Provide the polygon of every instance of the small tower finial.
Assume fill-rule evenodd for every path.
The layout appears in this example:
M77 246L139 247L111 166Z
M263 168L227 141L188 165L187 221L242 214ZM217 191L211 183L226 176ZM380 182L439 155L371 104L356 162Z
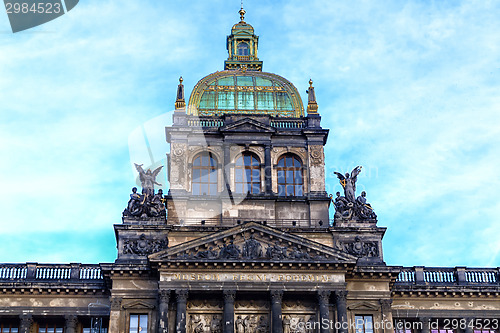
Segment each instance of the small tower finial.
M308 90L306 92L308 95L308 100L307 113L310 114L317 114L318 112L318 106L316 100L312 79L310 79L309 82L310 86Z
M184 91L184 87L182 83L183 81L182 75L179 79L179 84L178 86L176 99L175 106L176 112L185 112L185 104Z
M243 7L243 0L241 2L241 8L239 12L240 16L241 22L244 22L244 16L246 13L246 12Z

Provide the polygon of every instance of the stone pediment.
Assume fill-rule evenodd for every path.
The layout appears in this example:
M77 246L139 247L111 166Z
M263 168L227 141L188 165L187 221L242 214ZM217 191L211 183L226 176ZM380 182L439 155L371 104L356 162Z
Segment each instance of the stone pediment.
M148 303L141 301L133 301L133 302L126 304L123 305L123 308L126 309L154 309L154 306Z
M220 128L220 132L248 132L253 133L251 132L266 133L274 133L275 129L270 126L253 119L249 118L244 118L231 123L230 123L225 126Z
M348 306L348 309L353 310L362 310L377 311L380 307L380 306L371 302L361 301L363 302L360 302L354 303Z
M357 257L339 250L304 238L253 222L251 222L180 244L149 256L150 261L154 262L175 261L189 262L212 261L220 261L225 262L229 261L274 262L322 262L345 263L356 263Z

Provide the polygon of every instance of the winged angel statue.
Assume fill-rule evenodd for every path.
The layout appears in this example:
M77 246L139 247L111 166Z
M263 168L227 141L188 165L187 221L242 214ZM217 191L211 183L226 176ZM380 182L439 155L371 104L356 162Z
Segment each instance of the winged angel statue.
M152 171L149 168L147 171L143 171L142 164L139 165L134 163L136 168L136 169L139 173L141 184L143 190L143 194L146 194L151 197L154 196L154 185L162 186L163 185L157 182L156 183L156 178L159 173L163 167L164 166L161 166Z
M158 189L158 193L154 194L154 185L162 186L162 184L156 182L156 178L163 167L162 165L153 171L149 169L146 171L143 170L142 165L134 164L139 174L142 187L142 194L137 194L137 187L133 187L127 207L123 212L123 216L134 217L146 216L149 217L165 216L165 200L162 189Z
M361 166L357 166L352 170L351 174L347 173L345 174L345 178L341 173L335 172L334 172L337 176L339 179L340 183L344 189L345 197L348 201L354 203L356 200L355 196L357 176L361 173Z
M334 172L337 176L344 190L344 196L340 196L340 192L336 192L337 197L335 199L335 218L338 218L350 220L358 218L362 220L371 219L375 219L377 217L370 204L366 202L366 193L364 190L358 198L356 198L356 187L357 177L361 171L362 166L358 166L353 169L351 173L346 173L345 176L338 172Z

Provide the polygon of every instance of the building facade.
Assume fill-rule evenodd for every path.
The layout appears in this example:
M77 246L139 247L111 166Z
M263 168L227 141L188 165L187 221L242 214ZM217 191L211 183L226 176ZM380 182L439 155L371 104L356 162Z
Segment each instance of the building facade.
M329 132L323 128L312 80L309 84L306 108L294 85L281 76L263 71L263 62L258 59L258 39L252 26L245 22L242 8L240 22L233 26L227 40L228 57L222 70L203 77L195 86L186 104L182 77L178 86L172 126L166 128L166 139L170 146L168 165L169 192L165 195L155 188L157 171L136 164L142 185L140 192L134 187L120 224L114 225L117 244L116 262L92 265L78 264L0 264L0 332L117 333L121 332L256 333L340 332L345 333L498 333L500 314L500 269L455 267L443 268L390 266L384 263L382 241L386 228L378 226L377 216L366 199L366 193L356 194L356 179L362 168L358 167L348 174L336 174L345 191L332 199L325 190L324 149ZM335 219L329 220L329 209L335 209Z

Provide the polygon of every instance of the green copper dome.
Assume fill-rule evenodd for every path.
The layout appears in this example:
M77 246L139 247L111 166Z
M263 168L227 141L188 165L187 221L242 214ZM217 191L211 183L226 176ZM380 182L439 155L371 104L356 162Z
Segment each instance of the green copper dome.
M299 117L304 116L304 108L298 91L288 80L275 74L257 71L227 70L210 74L199 81L191 94L188 105L188 113L193 115L212 116L230 113L249 114L266 114L281 117Z

